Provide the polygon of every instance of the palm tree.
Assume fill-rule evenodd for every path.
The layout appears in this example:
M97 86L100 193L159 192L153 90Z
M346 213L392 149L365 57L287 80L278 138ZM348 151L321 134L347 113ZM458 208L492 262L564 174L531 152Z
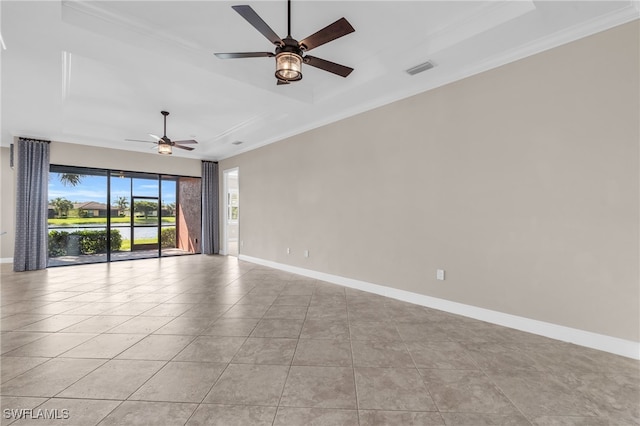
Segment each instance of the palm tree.
M119 196L116 201L116 205L118 206L119 214L121 216L125 216L125 212L129 206L129 202L127 198L123 196Z
M58 217L67 217L68 213L73 207L73 203L65 198L59 197L52 200L50 204L54 206Z
M81 183L82 178L83 176L78 174L68 173L62 173L58 175L61 182L64 186L74 186L74 187Z
M170 216L175 216L176 207L176 203L174 202L173 202L164 205L164 208L167 212L169 217Z

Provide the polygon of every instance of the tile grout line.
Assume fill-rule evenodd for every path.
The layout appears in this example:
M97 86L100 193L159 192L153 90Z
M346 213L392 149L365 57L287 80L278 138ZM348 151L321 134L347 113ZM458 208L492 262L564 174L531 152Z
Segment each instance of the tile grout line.
M429 397L433 403L440 418L445 425L445 420L443 417L439 407L423 376L415 361L415 359L409 348L405 339L401 334L397 326L397 324L394 320L394 326L396 330L400 336L402 342L414 365L414 367Z
M356 402L356 413L358 421L359 426L361 422L360 415L360 408L358 394L358 389L356 377L356 369L353 352L353 340L351 334L351 323L347 299L346 292L345 293L345 308L347 316L347 324L349 336L349 343L351 360L355 394Z

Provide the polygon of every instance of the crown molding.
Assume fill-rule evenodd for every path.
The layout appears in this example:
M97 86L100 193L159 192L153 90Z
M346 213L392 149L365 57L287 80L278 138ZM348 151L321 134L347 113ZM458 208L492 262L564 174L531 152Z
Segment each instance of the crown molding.
M409 88L403 88L387 95L353 107L336 114L327 115L320 119L295 128L276 137L267 139L229 155L221 156L218 160L224 160L270 144L350 117L403 99L441 87L454 82L528 57L633 21L640 19L640 1L629 1L626 6L610 13L538 39L511 50L461 69L455 73L445 75L432 79L424 79Z

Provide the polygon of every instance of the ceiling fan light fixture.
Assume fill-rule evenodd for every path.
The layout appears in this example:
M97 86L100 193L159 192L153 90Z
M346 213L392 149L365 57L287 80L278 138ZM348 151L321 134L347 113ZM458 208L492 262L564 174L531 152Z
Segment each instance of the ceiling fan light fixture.
M171 155L172 153L172 147L170 144L164 143L158 143L158 153L164 155Z
M276 70L275 75L277 79L288 82L301 80L302 76L301 69L303 60L301 56L292 52L281 52L276 55Z
M190 140L183 140L173 141L166 136L166 123L169 112L165 111L161 111L161 113L164 117L164 132L162 137L160 137L150 133L148 134L156 141L152 141L133 139L124 139L127 141L142 142L149 143L153 143L157 145L158 153L164 155L172 155L172 149L175 145L175 147L183 150L192 151L195 149L187 145L197 144L198 142L192 139Z

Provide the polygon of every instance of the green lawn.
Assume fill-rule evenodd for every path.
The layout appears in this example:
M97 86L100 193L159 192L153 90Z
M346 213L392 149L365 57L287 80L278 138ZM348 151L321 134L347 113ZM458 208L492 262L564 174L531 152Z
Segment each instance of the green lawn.
M131 249L131 240L123 239L119 250L117 251L130 251ZM136 244L157 244L158 242L157 238L152 238L148 239L136 239Z
M62 218L48 219L48 225L65 226L90 225L106 225L107 221L107 217L81 218L74 217L70 218ZM136 224L157 224L157 218L148 218L138 217L134 219ZM130 223L130 217L111 217L111 223ZM162 217L162 223L175 223L175 217Z

